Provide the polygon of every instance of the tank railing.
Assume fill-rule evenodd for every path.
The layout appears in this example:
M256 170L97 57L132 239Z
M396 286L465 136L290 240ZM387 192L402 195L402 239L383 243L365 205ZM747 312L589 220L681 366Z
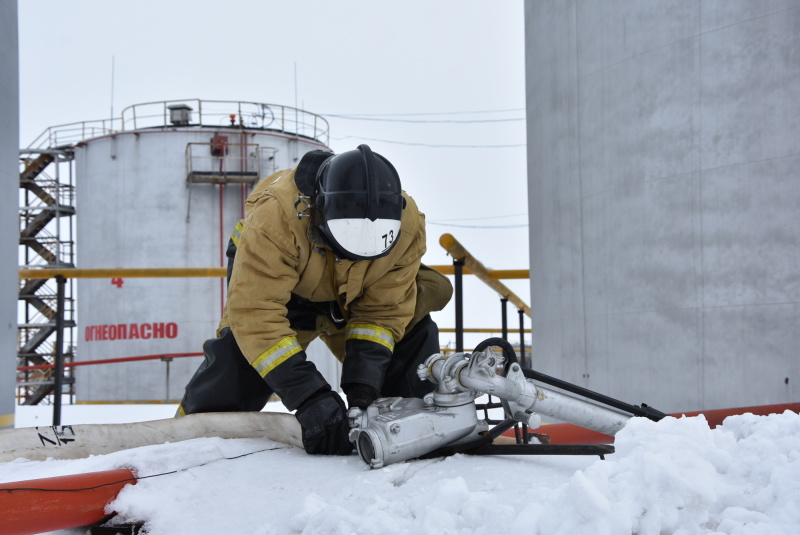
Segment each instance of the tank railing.
M169 126L177 127L184 126L235 127L253 129L273 130L292 135L297 135L317 140L327 145L329 141L329 124L323 117L304 110L282 105L235 101L224 101L193 99L182 99L138 104L122 109L121 126L122 131Z
M453 258L453 271L455 276L454 295L455 293L456 352L463 351L463 335L465 330L463 326L463 284L462 277L466 268L501 296L502 338L507 339L508 332L507 323L507 304L509 300L517 307L519 316L520 352L524 365L530 368L531 362L525 362L524 333L524 314L531 318L531 308L508 288L479 261L474 258L451 234L443 234L440 238L440 244ZM529 273L514 271L517 276L505 278L529 278Z
M117 133L118 131L113 128L114 119L102 119L70 123L49 127L28 145L28 149L34 150L40 150L50 148L71 146L91 138Z
M282 105L247 102L186 99L136 104L123 109L120 117L68 123L49 127L30 143L27 148L32 151L41 151L51 148L72 146L89 139L142 128L173 126L188 126L233 127L272 130L317 140L326 145L329 143L330 125L324 117L307 111ZM182 105L192 108L189 114L190 120L184 124L175 124L170 106Z

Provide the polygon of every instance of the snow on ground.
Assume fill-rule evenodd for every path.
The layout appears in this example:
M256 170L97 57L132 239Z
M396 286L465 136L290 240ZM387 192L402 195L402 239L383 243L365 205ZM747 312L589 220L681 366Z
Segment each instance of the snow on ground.
M596 457L474 457L459 455L442 459L406 462L371 471L358 457L315 457L277 443L254 439L197 439L178 443L144 447L81 460L33 462L22 459L0 465L0 483L125 467L149 477L125 488L110 506L119 513L118 521L145 521L148 535L190 533L198 535L226 533L265 535L292 533L315 534L483 534L512 533L588 535L619 534L678 534L787 535L800 533L800 415L788 412L766 417L747 415L728 417L722 426L711 431L703 417L667 419L657 423L636 417L616 437L617 452L603 460ZM141 420L170 415L174 408L160 406ZM18 413L18 427L31 417ZM88 530L61 531L77 535ZM85 418L65 423L89 423Z

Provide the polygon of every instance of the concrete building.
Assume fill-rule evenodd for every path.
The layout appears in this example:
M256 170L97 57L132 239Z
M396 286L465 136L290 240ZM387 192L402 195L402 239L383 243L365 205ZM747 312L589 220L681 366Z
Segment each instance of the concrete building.
M16 360L16 299L18 288L17 261L18 239L18 158L19 136L19 80L18 55L17 0L0 0L0 118L0 189L0 285L0 429L14 427Z
M650 2L631 0L525 2L531 293L533 362L535 368L633 403L645 402L666 411L721 408L798 401L800 374L800 7L795 1L685 0Z

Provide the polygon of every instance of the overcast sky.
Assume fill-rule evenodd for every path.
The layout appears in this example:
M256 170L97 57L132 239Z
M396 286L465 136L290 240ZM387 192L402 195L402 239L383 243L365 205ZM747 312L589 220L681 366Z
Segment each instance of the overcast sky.
M428 252L423 260L431 265L452 263L439 244L441 233L450 232L483 263L494 269L528 269L523 1L515 0L493 2L469 0L340 1L206 0L140 0L133 2L102 0L20 0L19 5L21 146L26 146L49 126L107 118L132 104L187 98L259 102L295 106L325 116L331 124L331 148L338 153L365 142L396 164L405 188L416 200L428 219ZM528 303L528 281L505 281Z

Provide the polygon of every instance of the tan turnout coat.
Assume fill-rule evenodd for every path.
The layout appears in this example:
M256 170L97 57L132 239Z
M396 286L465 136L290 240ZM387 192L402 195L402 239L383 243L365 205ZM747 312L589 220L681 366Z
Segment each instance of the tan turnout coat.
M353 261L337 258L324 244L307 216L298 218L298 212L307 207L304 202L297 203L299 191L294 180L296 168L278 172L259 183L246 201L245 218L238 241L238 248L230 282L225 312L219 328L230 327L243 353L251 363L288 337L296 336L303 346L307 341L290 327L286 306L292 293L314 302L337 301L349 323L369 323L387 329L398 342L408 327L432 310L439 310L445 306L452 292L448 279L427 267L420 272L421 259L426 249L424 217L411 197L404 193L407 203L402 216L400 237L388 255L379 259ZM418 302L417 273L430 282Z

